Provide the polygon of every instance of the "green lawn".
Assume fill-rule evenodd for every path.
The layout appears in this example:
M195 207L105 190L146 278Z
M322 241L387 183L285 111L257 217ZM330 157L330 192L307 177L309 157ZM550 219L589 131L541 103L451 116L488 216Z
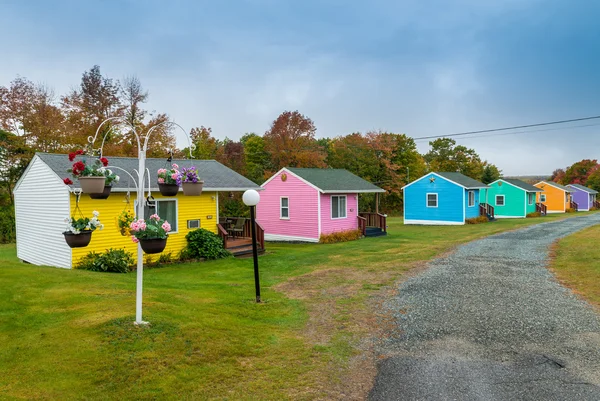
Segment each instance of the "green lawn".
M341 397L339 391L368 391L370 370L356 375L367 382L347 379L360 366L353 357L358 354L359 340L372 334L374 324L370 301L380 289L400 278L407 271L461 243L492 234L536 223L570 217L566 215L554 215L543 218L498 221L492 224L445 227L403 226L400 218L390 218L389 236L331 245L307 244L268 244L268 254L260 257L264 304L254 304L252 259L218 261L195 264L183 264L145 271L144 319L151 322L151 327L139 328L133 325L135 305L135 274L109 274L31 266L16 261L14 245L0 246L0 395L17 399L133 399L168 398L252 400L308 399Z
M600 248L596 247L600 240L600 226L594 226L564 238L559 241L554 248L554 256L551 267L558 279L564 284L596 306L600 308Z

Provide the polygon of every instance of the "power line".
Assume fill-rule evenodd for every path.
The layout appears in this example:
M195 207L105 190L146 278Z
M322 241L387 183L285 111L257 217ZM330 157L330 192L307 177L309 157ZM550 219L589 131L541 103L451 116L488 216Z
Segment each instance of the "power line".
M452 137L461 136L484 133L494 132L534 127L552 125L568 123L573 122L590 120L595 119L600 119L600 114L599 116L595 116L573 119L541 123L525 125L499 128L458 133L443 135L430 136L422 137L417 137L412 139L419 140L432 139Z
M535 130L529 130L512 132L504 133L493 133L486 135L480 135L470 136L466 139L481 138L497 136L513 135L527 133L531 133L551 131L557 130L572 129L589 127L600 126L600 122L595 124L590 124L573 126L565 127L551 128ZM415 141L419 141L419 139L415 139ZM426 139L420 139L422 141ZM442 138L444 137L439 137Z

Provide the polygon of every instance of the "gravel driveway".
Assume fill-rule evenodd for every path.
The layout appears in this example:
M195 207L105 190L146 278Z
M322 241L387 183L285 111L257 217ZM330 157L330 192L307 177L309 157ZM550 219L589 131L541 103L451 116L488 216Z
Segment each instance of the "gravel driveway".
M401 284L397 296L387 302L385 306L394 315L396 331L381 346L380 353L387 357L379 362L375 384L369 395L369 400L600 400L600 317L588 304L577 298L567 289L558 284L546 268L549 247L555 240L600 222L600 213L535 226L493 236L461 246L450 256L432 261L425 272Z

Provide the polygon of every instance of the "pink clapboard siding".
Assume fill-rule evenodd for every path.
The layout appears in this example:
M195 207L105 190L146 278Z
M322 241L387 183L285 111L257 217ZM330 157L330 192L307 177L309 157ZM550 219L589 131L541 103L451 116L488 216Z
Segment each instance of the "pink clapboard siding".
M257 207L257 219L265 231L265 236L282 236L300 240L305 239L319 240L318 205L319 192L289 172L281 171L273 179L263 186L264 190L260 192L260 201ZM280 197L289 197L289 219L280 219ZM282 181L281 176L284 172L287 176L286 181Z
M334 232L345 231L359 228L358 227L358 205L357 194L321 194L321 234L328 234ZM332 219L331 204L331 196L346 195L346 218Z

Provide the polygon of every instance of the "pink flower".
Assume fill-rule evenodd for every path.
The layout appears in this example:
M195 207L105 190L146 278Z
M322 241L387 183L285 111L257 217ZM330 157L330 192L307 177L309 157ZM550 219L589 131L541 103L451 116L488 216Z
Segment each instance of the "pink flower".
M137 231L139 230L139 226L138 222L135 222L135 221L130 224L130 229L133 231Z
M173 180L177 180L178 176L178 175L177 173L173 173L171 176L171 177Z
M139 242L139 239L134 236L132 236L132 242L137 243Z
M162 228L167 232L170 232L171 230L171 225L166 221L162 224Z
M162 168L158 170L158 174L162 174L166 173L166 169Z
M158 178L158 183L160 184L164 184L165 181L164 178Z
M172 166L174 169L178 169L179 167L177 164L173 163Z
M142 220L141 221L139 224L139 230L141 231L145 230L147 226L146 227L146 223Z
M160 220L160 216L159 218L158 214L154 214L150 216L151 221L152 220L158 221Z

